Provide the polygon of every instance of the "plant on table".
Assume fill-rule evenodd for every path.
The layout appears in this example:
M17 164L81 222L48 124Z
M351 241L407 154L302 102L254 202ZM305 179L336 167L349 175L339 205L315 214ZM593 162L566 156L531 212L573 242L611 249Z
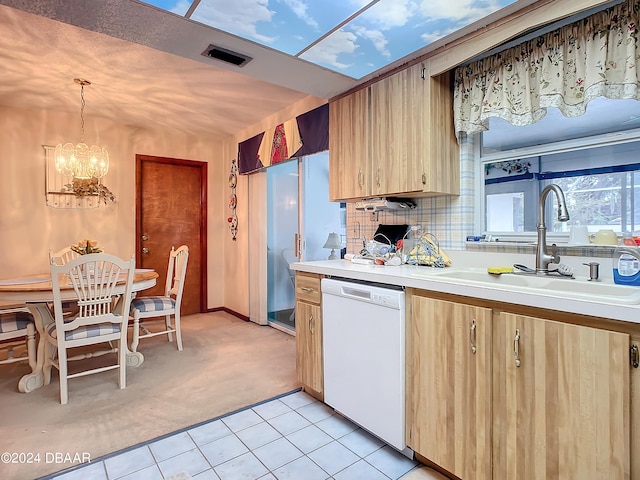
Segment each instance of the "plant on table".
M96 240L87 239L83 239L77 243L70 246L71 250L81 255L89 254L94 253L101 253L102 249L98 245Z

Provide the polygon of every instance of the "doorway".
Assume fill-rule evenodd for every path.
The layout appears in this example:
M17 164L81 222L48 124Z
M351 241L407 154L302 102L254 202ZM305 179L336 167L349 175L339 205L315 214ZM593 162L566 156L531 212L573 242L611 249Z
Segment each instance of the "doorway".
M141 268L151 268L157 271L159 275L156 286L152 289L145 291L145 295L163 295L165 286L169 253L172 246L176 248L184 244L189 247L189 257L182 303L181 313L185 315L206 311L207 273L206 269L207 221L207 163L203 162L142 155L136 155L136 267Z
M344 206L336 202L330 202L328 198L329 186L329 152L325 151L295 160L270 166L266 170L267 178L267 320L269 325L289 333L295 333L295 282L294 271L289 268L289 264L296 261L326 260L331 252L323 247L330 232L339 233L343 239L346 228L345 223Z

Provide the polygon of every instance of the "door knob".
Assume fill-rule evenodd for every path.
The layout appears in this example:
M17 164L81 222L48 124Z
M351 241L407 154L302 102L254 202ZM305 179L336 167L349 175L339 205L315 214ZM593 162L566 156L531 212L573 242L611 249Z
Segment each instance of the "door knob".
M149 254L149 249L145 247L142 248L142 253L145 254Z
M145 234L142 235L142 240L145 241L146 241L150 238Z

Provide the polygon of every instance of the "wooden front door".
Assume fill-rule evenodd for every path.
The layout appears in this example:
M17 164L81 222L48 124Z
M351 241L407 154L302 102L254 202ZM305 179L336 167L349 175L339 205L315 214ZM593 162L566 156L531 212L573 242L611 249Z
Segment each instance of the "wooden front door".
M162 295L164 291L169 255L172 245L176 248L184 244L189 247L189 256L181 312L184 315L206 311L207 274L206 269L206 257L207 163L202 162L140 155L136 155L136 262L138 268L152 268L160 274L155 288L145 291L144 295Z

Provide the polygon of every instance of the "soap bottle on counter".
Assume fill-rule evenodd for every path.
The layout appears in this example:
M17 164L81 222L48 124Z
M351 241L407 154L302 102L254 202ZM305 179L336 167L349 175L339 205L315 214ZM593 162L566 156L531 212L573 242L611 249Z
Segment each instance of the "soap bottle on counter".
M621 246L615 249L613 256L613 274L615 284L640 286L640 247Z
M408 263L409 256L412 250L417 246L420 236L420 226L414 225L410 227L407 233L403 239L402 248L402 263L404 264Z

